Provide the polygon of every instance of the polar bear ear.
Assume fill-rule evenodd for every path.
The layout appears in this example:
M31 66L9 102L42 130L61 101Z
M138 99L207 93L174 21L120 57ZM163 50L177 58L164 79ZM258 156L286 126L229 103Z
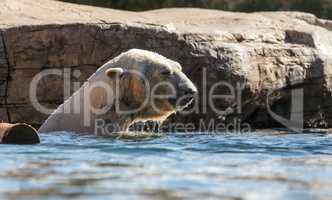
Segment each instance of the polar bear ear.
M107 69L106 72L105 72L108 77L112 78L116 76L117 75L122 75L124 72L125 71L121 68L109 68L111 69Z

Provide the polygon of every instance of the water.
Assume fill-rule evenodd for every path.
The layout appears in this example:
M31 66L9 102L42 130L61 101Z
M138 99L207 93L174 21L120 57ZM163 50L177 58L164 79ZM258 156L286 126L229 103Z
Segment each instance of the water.
M302 200L313 199L332 199L332 135L316 134L295 134L275 135L259 133L243 134L211 134L203 133L158 135L150 137L120 139L100 138L92 136L80 136L68 133L57 133L41 136L42 144L30 146L10 145L0 145L1 150L0 159L0 199L112 199L252 199L298 199Z

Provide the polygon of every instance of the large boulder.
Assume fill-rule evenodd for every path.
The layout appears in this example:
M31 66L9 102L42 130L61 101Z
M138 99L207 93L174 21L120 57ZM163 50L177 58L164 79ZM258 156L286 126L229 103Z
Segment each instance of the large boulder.
M184 71L200 89L200 98L196 101L200 111L188 115L178 114L172 117L170 121L198 123L215 119L222 122L236 117L257 127L270 127L279 125L267 110L267 105L275 113L286 118L290 117L293 104L289 103L294 97L292 90L302 88L304 95L304 124L309 127L332 127L331 104L331 82L330 75L332 68L332 21L319 19L311 14L295 12L280 12L238 13L199 9L166 9L143 12L131 12L77 5L47 0L1 0L0 7L5 9L0 10L0 116L2 121L23 122L40 125L48 115L42 114L32 107L32 103L29 97L29 87L33 76L46 69L65 69L64 74L72 77L71 82L82 82L106 61L131 48L138 48L155 51L182 64ZM64 101L63 76L49 76L41 80L37 90L38 100L52 109ZM211 108L211 104L206 98L210 88L221 80L230 84L236 89L239 84L243 86L241 98L231 98L215 99L213 102L218 110ZM221 85L216 87L215 94L229 94L230 88ZM293 108L293 112L301 112ZM227 110L225 115L221 110Z

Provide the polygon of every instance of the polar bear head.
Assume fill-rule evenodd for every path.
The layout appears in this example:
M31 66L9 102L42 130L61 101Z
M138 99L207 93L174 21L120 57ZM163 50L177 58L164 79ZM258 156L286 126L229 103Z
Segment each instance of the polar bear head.
M196 88L194 85L182 71L182 67L179 63L152 52L144 50L132 49L122 54L107 64L104 72L109 79L116 82L114 85L118 86L117 101L121 110L129 111L130 115L133 119L134 122L139 121L153 120L160 121L164 120L171 114L186 107L192 101L197 92Z
M98 135L103 135L115 132L119 132L128 130L129 126L135 122L151 120L156 121L162 121L177 110L181 110L187 106L193 99L198 90L182 71L180 64L155 53L143 50L133 49L122 54L111 60L98 69L78 90L52 113L39 130L41 132L64 131L68 131L89 133L93 132Z

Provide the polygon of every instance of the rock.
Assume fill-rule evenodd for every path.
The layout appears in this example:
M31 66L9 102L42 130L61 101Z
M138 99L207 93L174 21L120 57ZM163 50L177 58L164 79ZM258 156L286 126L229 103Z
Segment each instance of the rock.
M48 115L42 114L43 113L37 111L30 103L26 103L28 104L22 104L10 105L7 107L9 118L10 116L10 121L16 122L27 123L35 127L36 127L40 126L42 122L46 119ZM47 104L43 103L43 107L44 106L51 109L51 108L55 109L57 106L54 104Z
M7 108L6 108L2 105L0 109L1 122L6 122L10 121L8 118Z
M270 106L274 112L286 118L291 115L290 105L292 92L297 89L303 89L304 97L304 124L308 127L332 127L331 99L332 41L332 22L320 19L310 14L295 12L264 12L248 14L199 9L165 9L142 12L131 12L77 5L48 0L1 0L0 6L8 8L0 11L0 27L1 31L0 50L0 97L4 98L2 107L8 110L10 122L24 121L28 123L41 124L46 116L41 114L32 107L29 95L30 84L33 77L40 72L51 69L60 71L62 75L55 75L45 78L38 87L37 92L38 100L45 104L55 106L61 103L64 97L63 83L63 73L72 77L71 84L82 82L100 66L108 60L131 48L140 48L154 51L181 63L184 71L200 89L201 96L196 102L199 108L197 112L188 115L178 114L171 118L169 122L193 122L198 130L200 122L208 122L212 119L226 123L238 117L256 127L269 128L280 125L268 113L266 100L269 93L274 91L268 98ZM211 109L212 104L205 98L212 86L222 80L236 87L238 83L243 85L241 99L227 98L213 101L219 111ZM215 92L219 94L229 94L229 87L217 87ZM223 110L227 110L227 116L223 115ZM237 113L240 107L242 113Z
M8 118L5 106L6 102L6 97L8 78L8 73L9 75L8 68L8 64L7 53L5 50L3 42L2 32L1 31L0 38L0 121L9 121Z

